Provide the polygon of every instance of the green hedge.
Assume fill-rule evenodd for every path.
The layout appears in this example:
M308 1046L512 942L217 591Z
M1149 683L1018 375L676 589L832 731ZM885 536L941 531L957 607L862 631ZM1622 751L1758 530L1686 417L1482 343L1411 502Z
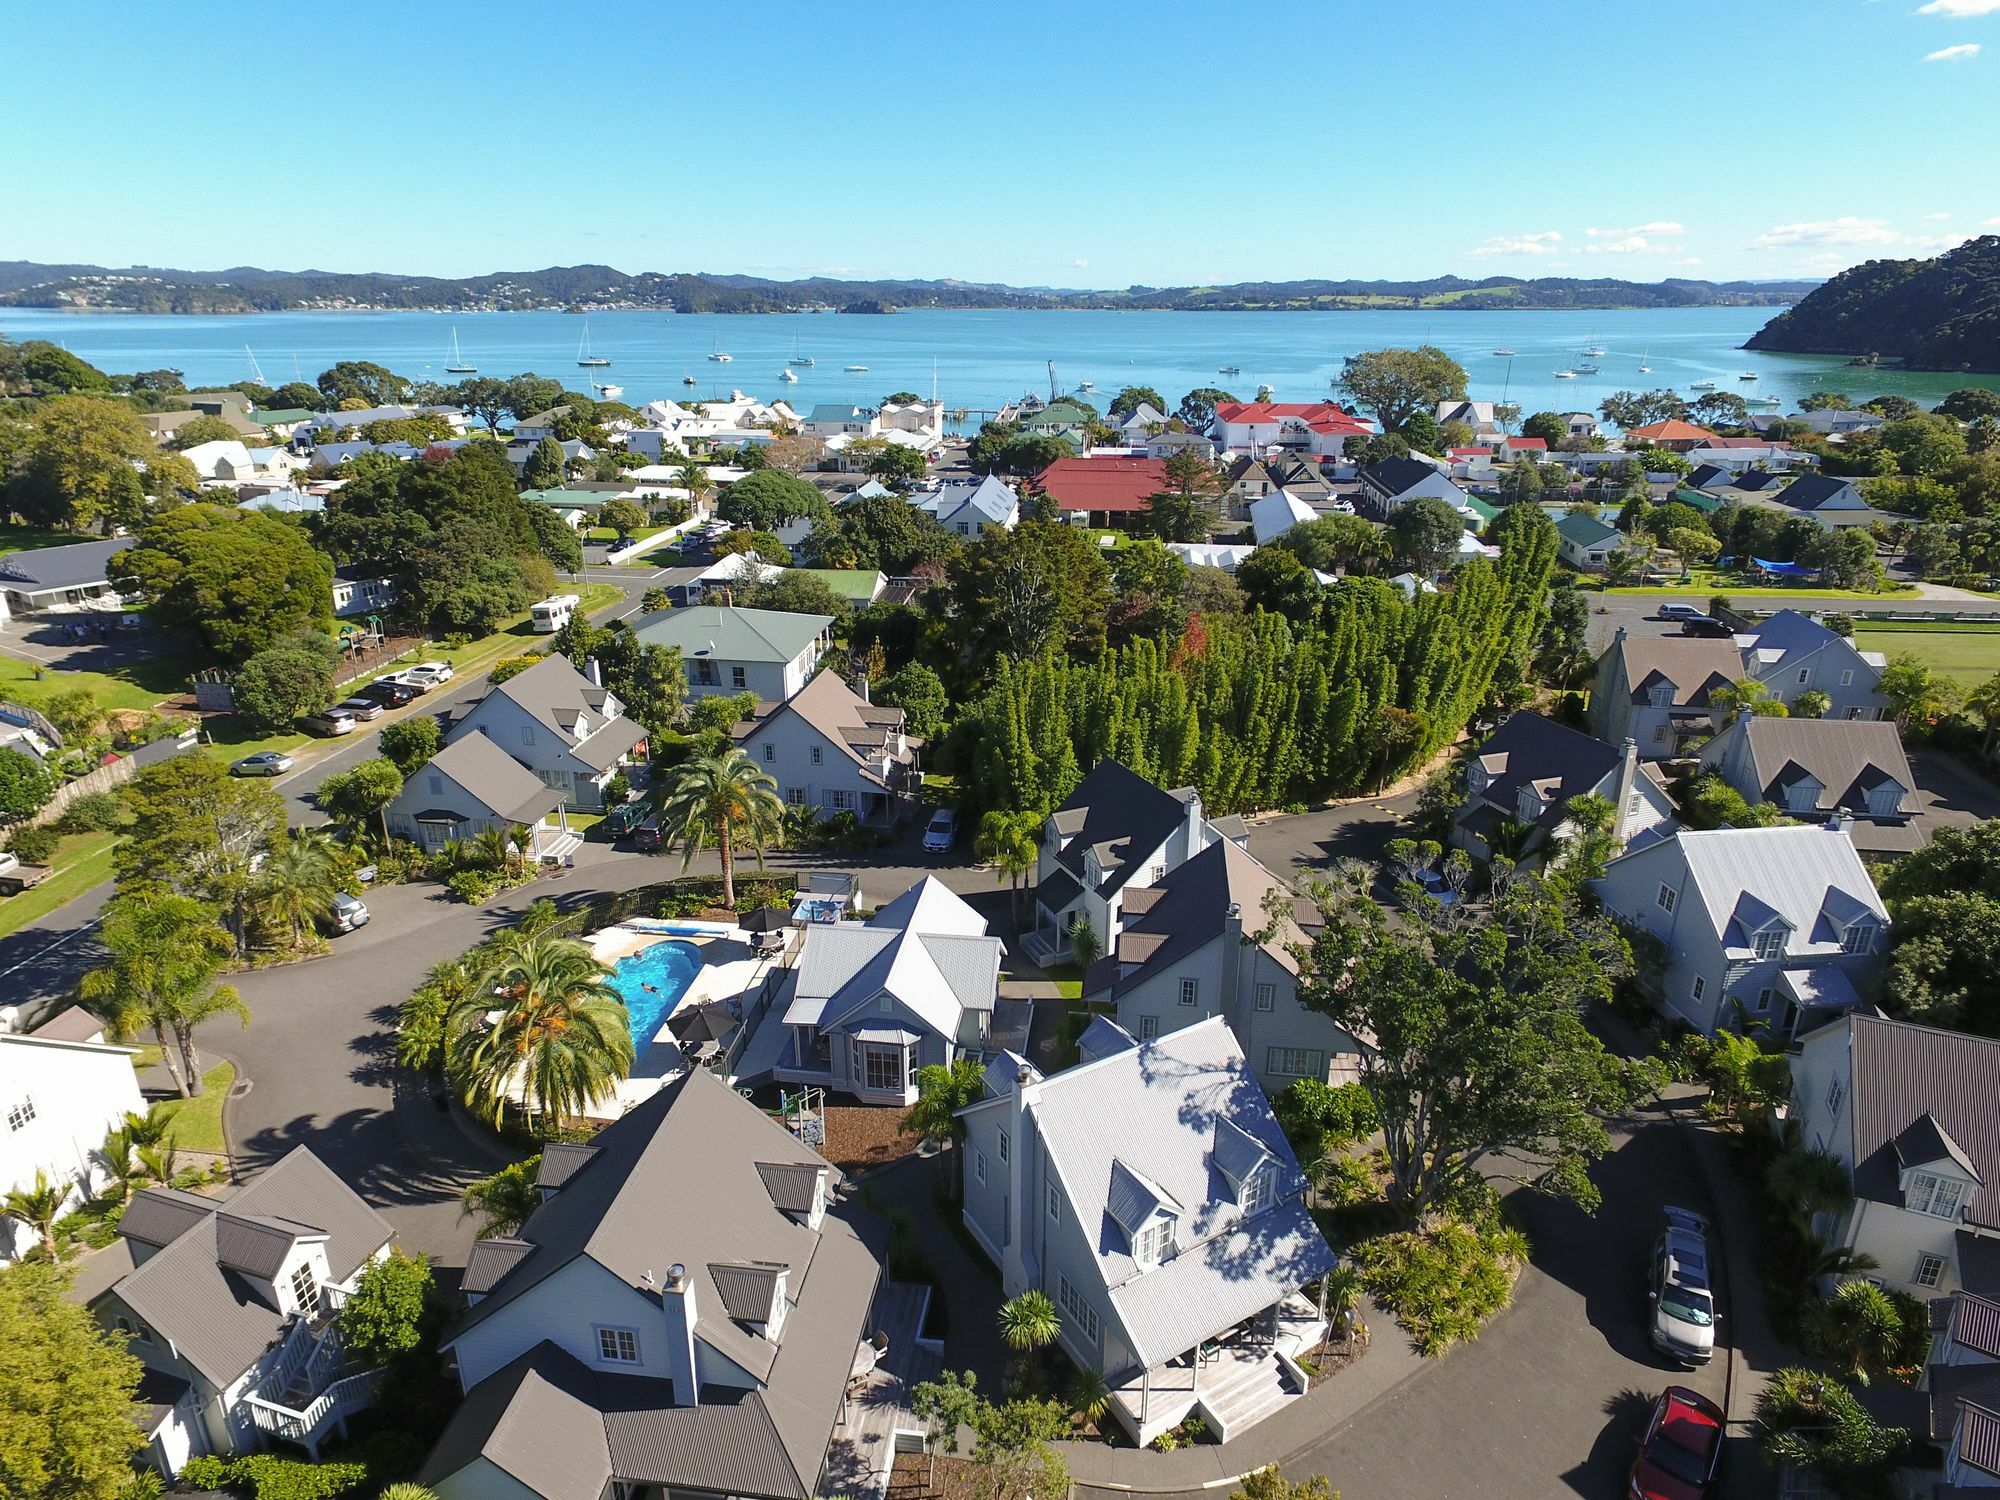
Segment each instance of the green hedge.
M370 1480L368 1465L356 1462L313 1463L260 1452L235 1459L205 1456L190 1459L178 1479L181 1487L205 1490L231 1490L262 1500L330 1500L359 1491Z

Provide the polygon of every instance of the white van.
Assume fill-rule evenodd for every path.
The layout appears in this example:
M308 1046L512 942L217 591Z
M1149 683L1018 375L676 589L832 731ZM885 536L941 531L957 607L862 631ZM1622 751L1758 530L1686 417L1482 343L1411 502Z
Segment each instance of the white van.
M580 603L580 597L572 593L550 597L533 605L531 611L532 628L537 633L553 634L559 631L569 622Z

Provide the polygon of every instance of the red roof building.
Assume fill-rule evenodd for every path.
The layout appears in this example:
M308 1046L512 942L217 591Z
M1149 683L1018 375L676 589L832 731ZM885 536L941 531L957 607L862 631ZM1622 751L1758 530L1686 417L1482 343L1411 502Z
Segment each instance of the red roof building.
M1455 447L1448 450L1447 457L1455 459L1467 459L1492 456L1493 448L1486 446L1470 446L1468 447Z
M1708 430L1680 419L1669 419L1631 429L1625 435L1628 447L1635 439L1640 446L1654 446L1682 452L1692 447L1714 443L1716 435Z
M1032 488L1050 496L1061 510L1105 517L1104 524L1111 524L1110 517L1145 512L1147 498L1169 489L1164 458L1120 457L1069 457L1056 460L1031 480Z
M1511 436L1504 439L1503 446L1511 452L1525 451L1548 452L1548 441L1540 437Z

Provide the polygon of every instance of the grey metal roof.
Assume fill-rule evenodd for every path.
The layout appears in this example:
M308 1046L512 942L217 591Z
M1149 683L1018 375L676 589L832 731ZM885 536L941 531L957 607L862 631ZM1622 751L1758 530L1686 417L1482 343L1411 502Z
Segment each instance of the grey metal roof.
M472 1246L461 1282L461 1292L478 1295L489 1293L506 1273L533 1251L534 1247L531 1243L508 1237L479 1240Z
M1230 1327L1330 1267L1335 1259L1299 1201L1305 1183L1268 1103L1223 1018L1217 1017L1045 1079L1031 1101L1048 1160L1093 1251L1110 1304L1137 1356L1149 1365ZM1126 1233L1109 1210L1118 1163L1182 1206L1173 1258L1149 1269L1134 1262ZM1227 1121L1265 1149L1279 1174L1270 1206L1247 1223L1242 1219L1233 1187L1214 1160L1218 1128Z
M1076 1044L1080 1060L1088 1062L1137 1046L1137 1039L1108 1015L1099 1014L1094 1016L1079 1037Z
M19 551L0 557L0 583L28 591L101 585L107 583L109 559L134 545L134 537L121 537L35 550Z
M738 1321L763 1322L768 1320L780 1275L787 1269L783 1266L713 1262L708 1265L709 1276L729 1317Z
M321 1232L311 1227L280 1218L242 1214L225 1207L215 1215L215 1258L221 1266L267 1282L275 1277L293 1248L300 1240L325 1238Z
M534 665L494 687L451 728L454 740L477 723L480 710L491 698L511 702L580 758L599 737L608 735L614 748L606 752L599 769L616 761L617 756L644 737L644 730L623 720L605 722L606 689L594 683L564 657L551 652ZM572 729L580 718L591 732L580 740Z
M1113 956L1128 970L1111 984L1114 997L1150 980L1226 933L1231 906L1236 907L1246 935L1257 935L1269 925L1264 905L1268 894L1285 889L1284 883L1251 855L1224 838L1172 869L1155 888L1160 894L1136 921L1129 922L1119 936ZM1297 964L1287 945L1302 940L1303 933L1294 922L1286 922L1261 948L1287 972L1297 973Z
M1829 915L1849 919L1865 910L1886 927L1888 914L1846 831L1820 825L1681 831L1668 842L1677 846L1716 933L1727 946L1744 946L1748 932L1734 931L1737 912L1746 893L1783 919L1791 930L1785 949L1787 954L1838 950L1841 935L1829 923Z
M1136 1233L1155 1212L1164 1209L1178 1213L1182 1206L1168 1194L1122 1160L1114 1158L1111 1165L1110 1178L1105 1200L1105 1210L1129 1236Z
M1796 478L1773 498L1778 503L1794 509L1812 511L1827 506L1830 501L1844 499L1850 502L1839 507L1843 509L1867 508L1853 493L1850 480L1810 472Z
M1241 1184L1251 1173L1271 1159L1270 1152L1263 1142L1227 1118L1217 1122L1212 1151L1215 1163L1232 1183Z
M736 738L745 745L787 714L796 715L846 760L878 785L889 785L878 767L883 757L907 766L914 763L914 752L907 747L891 754L888 742L902 732L906 715L904 709L872 704L862 699L831 667L817 672L792 698L761 711Z
M536 1187L544 1189L560 1189L572 1176L597 1155L599 1149L595 1145L576 1143L551 1143L545 1146L537 1172Z
M1900 1160L1897 1145L1912 1125L1927 1114L1985 1181L1968 1192L1963 1209L1966 1222L1997 1228L1995 1179L2000 1167L2000 1040L1950 1032L1854 1013L1833 1024L1847 1027L1851 1067L1849 1120L1856 1195L1875 1201L1900 1203L1899 1167L1916 1163Z
M442 1342L447 1346L578 1258L588 1258L634 1289L671 1263L685 1264L696 1286L697 1339L760 1383L756 1422L745 1416L749 1403L634 1412L628 1449L664 1466L705 1454L710 1479L736 1463L745 1473L724 1483L623 1472L620 1477L741 1493L794 1495L811 1492L838 1412L886 1252L886 1228L870 1214L844 1207L828 1211L815 1232L774 1202L769 1165L836 1171L728 1085L698 1068L669 1085L593 1138L599 1152L523 1224L515 1236L536 1246L489 1295L460 1315ZM709 1266L759 1262L785 1265L792 1304L776 1345L729 1320ZM771 1489L771 1458L744 1433L774 1426L791 1471L788 1488ZM781 1185L791 1190L801 1175L781 1174ZM722 1386L704 1389L727 1401Z
M810 649L832 625L832 617L726 606L698 605L682 609L657 612L637 619L632 628L643 643L679 646L684 660L707 659L725 661L788 663Z
M282 1221L313 1226L327 1237L325 1253L333 1282L344 1282L392 1238L391 1226L309 1150L299 1146L225 1201L211 1204L209 1218L189 1226L114 1286L113 1293L173 1345L179 1354L211 1383L224 1388L253 1364L282 1332L290 1318L264 1299L250 1277L223 1264L221 1256L236 1230L218 1226L218 1211L225 1208L236 1221ZM121 1221L120 1235L143 1238Z
M965 1010L990 1011L996 998L1004 944L986 933L986 921L936 878L928 876L879 910L866 924L845 923L807 926L787 1017L828 1028L870 1006L885 993L942 1036L956 1038Z
M133 1195L121 1218L118 1231L123 1237L154 1246L166 1246L193 1227L206 1221L221 1206L218 1200L171 1188L149 1187Z
M545 784L482 733L471 732L450 742L410 779L398 802L421 803L427 794L422 791L424 772L434 770L448 777L497 817L513 823L534 823L563 802L562 792Z
M1085 871L1084 852L1092 847L1111 854L1115 862L1106 869L1099 890L1106 895L1119 889L1138 869L1137 862L1148 858L1185 819L1192 788L1169 791L1160 789L1120 763L1109 758L1099 761L1051 816L1068 839L1057 860L1081 882Z

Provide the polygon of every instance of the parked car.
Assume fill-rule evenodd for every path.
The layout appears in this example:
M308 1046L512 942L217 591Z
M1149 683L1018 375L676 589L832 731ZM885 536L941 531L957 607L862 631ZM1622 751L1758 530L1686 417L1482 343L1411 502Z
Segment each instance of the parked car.
M1725 1415L1717 1404L1687 1387L1669 1386L1658 1398L1630 1472L1628 1492L1632 1500L1697 1500L1710 1494L1720 1462Z
M1682 619L1680 634L1687 636L1710 638L1728 638L1734 635L1734 631L1726 623L1704 615L1700 615Z
M12 851L0 850L0 894L18 894L38 884L52 873L49 868L24 863Z
M406 681L428 687L436 686L451 681L455 673L449 664L441 661L430 661L417 664L407 669L401 674Z
M1417 874L1417 883L1424 892L1436 900L1441 907L1449 907L1457 903L1459 895L1443 872L1433 869L1424 869Z
M664 835L656 819L648 818L631 831L631 841L633 849L640 852L660 852L665 848Z
M941 854L949 851L956 840L958 825L957 810L952 808L939 808L934 812L925 829L921 846L924 852Z
M636 800L615 806L604 815L601 824L607 836L614 840L628 835L647 818L651 810L644 800Z
M359 696L376 701L392 708L401 707L413 701L421 693L420 689L395 677L384 677L376 680L359 690Z
M274 777L283 774L291 769L294 763L292 757L280 751L257 752L234 761L229 768L232 775L247 777Z
M353 732L359 726L355 716L337 709L328 709L320 713L307 716L301 722L310 733L330 737L338 736Z
M366 905L359 898L340 892L332 900L330 911L330 921L336 933L347 933L367 924L370 919L370 913Z
M373 698L362 696L358 696L343 700L334 706L334 711L347 714L359 721L372 721L382 716L385 708L381 702Z
M1669 1206L1663 1209L1666 1227L1656 1243L1648 1270L1649 1336L1655 1348L1685 1365L1706 1364L1713 1356L1715 1313L1707 1241L1708 1221L1687 1209Z
M1660 605L1656 615L1657 619L1671 621L1705 617L1705 612L1695 605L1679 602L1670 602Z

